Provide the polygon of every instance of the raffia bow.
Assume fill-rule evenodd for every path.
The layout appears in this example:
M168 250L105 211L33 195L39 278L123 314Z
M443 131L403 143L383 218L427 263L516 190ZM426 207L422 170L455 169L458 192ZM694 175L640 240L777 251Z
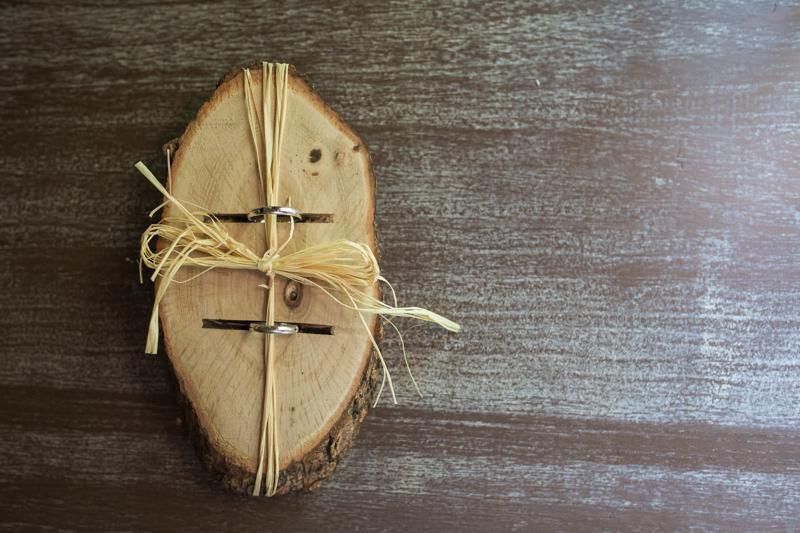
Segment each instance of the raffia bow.
M413 318L435 323L454 333L461 330L458 324L438 314L420 307L396 307L380 301L367 292L378 282L384 281L374 254L368 245L341 239L333 242L310 246L286 255L279 254L293 237L295 224L291 224L289 236L276 253L259 255L230 235L222 223L214 219L209 212L191 211L165 189L154 175L141 161L134 165L166 199L165 204L171 204L178 208L180 214L163 218L159 223L150 225L142 235L140 253L142 264L152 270L151 281L161 278L154 303L145 353L156 354L158 346L158 311L160 302L172 282L186 282L216 268L252 270L279 275L296 282L317 287L343 306L356 311L384 316ZM186 279L176 280L175 276L182 267L200 267L201 271ZM153 245L160 239L163 243L157 247Z

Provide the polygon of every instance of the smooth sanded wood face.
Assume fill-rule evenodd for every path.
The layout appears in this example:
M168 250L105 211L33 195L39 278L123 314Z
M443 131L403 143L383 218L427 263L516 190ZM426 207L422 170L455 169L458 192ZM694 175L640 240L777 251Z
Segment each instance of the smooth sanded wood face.
M265 320L265 275L259 272L215 270L184 284L172 284L162 302L161 317L167 351L182 387L212 448L228 462L252 474L257 465L264 381L264 334L201 328L203 318ZM311 335L275 336L280 456L281 468L299 460L325 436L357 390L372 350L369 337L357 314L336 304L327 295L312 287L288 287L285 281L277 277L276 320L334 325L333 336ZM340 238L369 243L375 251L374 210L374 182L368 154L360 139L299 79L291 75L283 149L281 154L280 201L301 211L334 214L333 224L297 224L294 238L284 253ZM244 102L242 73L222 83L182 137L172 165L171 192L178 198L215 212L245 213L264 204ZM226 224L232 235L261 255L265 250L265 226L261 224ZM253 70L256 94L261 94L261 72ZM279 243L288 235L289 224L279 224ZM373 331L376 318L368 316L367 323Z

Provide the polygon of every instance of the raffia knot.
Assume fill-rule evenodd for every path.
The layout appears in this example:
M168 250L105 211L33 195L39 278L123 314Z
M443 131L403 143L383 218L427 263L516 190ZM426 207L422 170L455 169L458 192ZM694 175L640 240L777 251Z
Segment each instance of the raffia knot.
M272 256L268 250L257 263L257 269L262 272L268 275L272 274L272 266L274 262L280 257L278 254L273 255Z

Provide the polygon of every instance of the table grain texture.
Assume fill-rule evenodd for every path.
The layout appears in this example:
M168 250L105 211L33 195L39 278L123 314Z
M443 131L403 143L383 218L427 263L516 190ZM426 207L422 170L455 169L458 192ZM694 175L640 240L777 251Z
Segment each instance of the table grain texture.
M800 523L800 6L782 1L507 2L139 2L101 1L0 3L0 262L0 529L110 531L531 531L613 529L794 530ZM179 134L228 69L263 59L292 62L367 142L378 179L378 218L383 271L406 301L440 311L464 325L458 336L429 327L407 327L412 367L426 396L417 398L402 368L396 339L385 342L400 392L398 407L385 400L367 417L353 448L319 491L269 500L229 494L204 470L187 438L175 400L175 381L165 357L143 355L153 286L137 283L137 241L159 196L131 167L140 158L163 175L161 144Z

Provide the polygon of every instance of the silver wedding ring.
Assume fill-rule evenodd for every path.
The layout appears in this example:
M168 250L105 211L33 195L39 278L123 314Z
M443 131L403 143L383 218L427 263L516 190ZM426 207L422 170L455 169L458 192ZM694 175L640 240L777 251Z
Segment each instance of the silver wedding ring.
M290 335L298 333L299 329L297 325L294 324L278 323L271 325L264 323L250 323L250 330L253 331L267 334L282 335Z
M267 216L272 215L287 216L295 218L300 218L301 216L297 210L290 207L282 206L266 206L251 210L247 215L247 219L251 222L261 222L265 220Z

